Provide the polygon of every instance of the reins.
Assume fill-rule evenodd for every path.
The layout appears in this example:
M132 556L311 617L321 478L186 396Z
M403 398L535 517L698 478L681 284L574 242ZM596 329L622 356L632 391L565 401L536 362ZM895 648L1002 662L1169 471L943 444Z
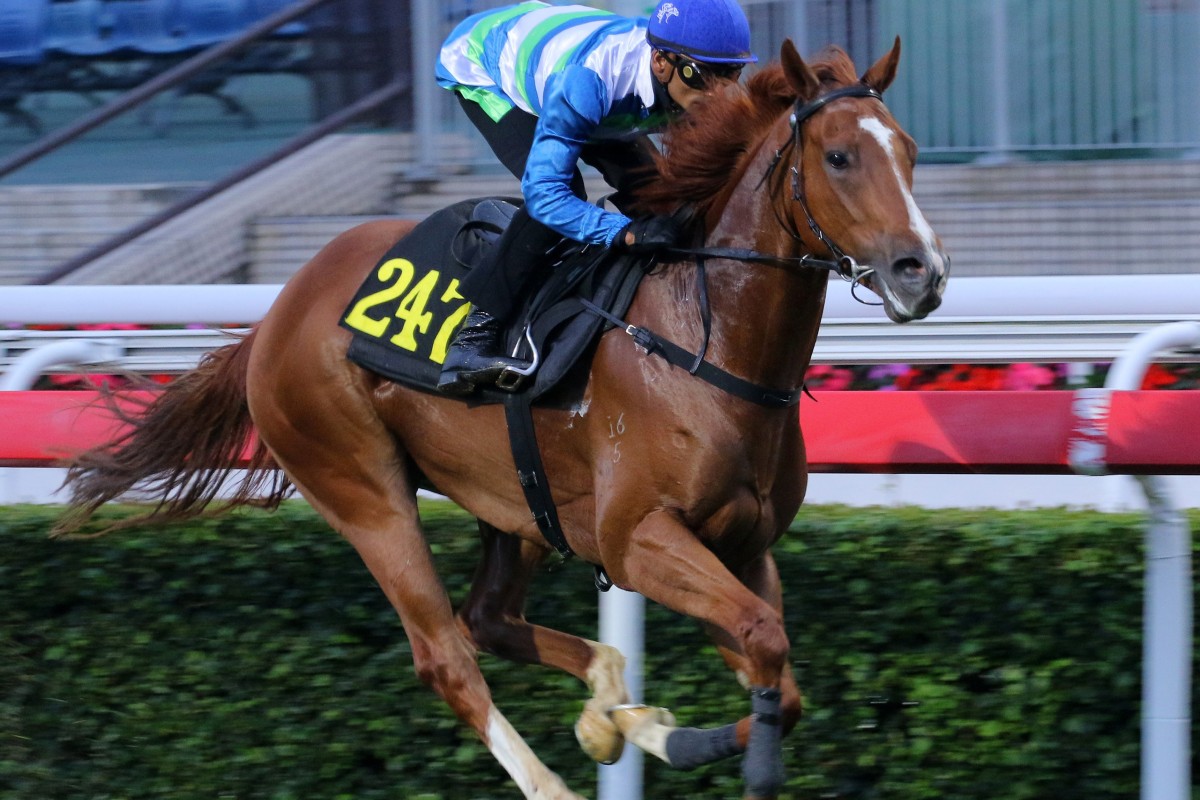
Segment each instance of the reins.
M707 284L706 259L718 258L792 269L808 268L829 270L851 283L851 291L875 269L860 266L823 231L809 209L799 168L802 123L830 102L843 97L871 97L882 100L880 93L863 84L832 91L801 106L798 100L791 118L792 134L789 141L795 154L792 168L792 200L799 203L815 236L829 251L833 259L820 259L809 253L802 256L778 256L746 248L720 247L670 248L668 255L694 258L703 338L699 352L693 353L648 329L634 325L584 297L577 298L584 308L630 336L644 353L657 355L728 394L769 409L794 408L808 389L804 384L793 390L765 387L739 377L706 360L712 320ZM574 555L560 524L536 443L528 394L507 397L505 406L519 481L538 527L546 540L566 559ZM770 180L789 146L785 143L776 151L758 187ZM613 585L602 566L595 565L595 585L605 592ZM779 209L771 203L778 222L801 244L805 244L801 234L779 217Z
M844 251L821 227L811 212L804 189L802 174L799 165L802 148L802 124L832 101L848 97L873 98L882 101L882 95L876 90L862 83L830 91L804 104L797 102L790 119L792 134L788 141L777 149L758 186L768 183L789 151L793 154L793 162L787 173L791 176L792 200L800 205L810 229L819 241L831 253L832 258L819 258L810 252L800 256L785 256L770 254L746 248L716 247L672 248L667 252L671 255L704 258L719 258L786 268L806 268L830 271L851 284L851 293L858 302L868 305L878 305L861 299L855 291L864 279L876 271L871 265L861 265ZM778 207L773 205L772 209L778 223L794 240L807 247L802 236L789 219L781 217Z
M794 155L790 173L792 177L792 200L800 204L812 232L829 251L833 259L818 258L810 253L799 256L779 256L747 248L725 247L669 248L668 255L690 257L696 259L698 291L703 332L702 345L698 353L692 353L649 329L636 326L612 314L586 299L580 300L585 308L631 336L637 346L647 354L655 354L731 395L768 408L787 408L797 405L806 387L790 390L764 387L736 376L705 360L711 329L711 312L708 298L705 261L711 258L725 259L785 268L823 269L834 273L851 283L851 292L855 299L866 304L853 290L874 271L874 267L860 265L827 235L814 218L808 204L799 167L802 139L801 129L804 122L834 100L847 97L875 98L882 101L881 93L862 83L826 93L803 105L798 100L790 120L792 134L787 143L778 148L759 183L759 187L770 180L789 148ZM779 216L778 208L772 205L777 221L797 241L806 245L800 233Z

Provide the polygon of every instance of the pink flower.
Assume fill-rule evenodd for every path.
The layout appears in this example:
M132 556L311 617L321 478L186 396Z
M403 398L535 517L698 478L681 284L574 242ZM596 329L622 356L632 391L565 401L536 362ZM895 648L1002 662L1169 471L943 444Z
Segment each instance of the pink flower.
M1009 366L1005 371L1003 388L1007 390L1024 391L1043 389L1054 385L1056 378L1054 370L1046 366L1028 363L1016 363Z

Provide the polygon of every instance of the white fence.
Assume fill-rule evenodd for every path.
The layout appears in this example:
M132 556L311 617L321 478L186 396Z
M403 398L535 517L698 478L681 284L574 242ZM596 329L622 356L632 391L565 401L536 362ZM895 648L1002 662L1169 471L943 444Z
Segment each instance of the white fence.
M1200 320L1200 275L1140 275L1136 276L1082 276L955 278L941 308L926 320L899 326L888 321L877 308L855 302L844 283L831 282L814 361L823 364L1072 362L1091 363L1112 361L1135 335L1168 321ZM281 287L274 285L161 286L84 286L6 287L0 294L0 324L94 324L118 322L150 324L225 323L237 328L260 320ZM40 346L82 340L101 340L109 346L88 363L46 365L49 371L101 371L119 366L146 372L181 372L193 366L204 352L229 339L218 329L123 331L0 331L0 373L8 373ZM1163 358L1196 360L1192 354L1176 353Z
M1190 360L1200 344L1200 276L1170 276L959 279L934 319L901 327L880 319L878 309L856 305L839 284L832 285L817 357L824 362L841 363L1051 360L1068 361L1112 360L1124 352L1132 333L1138 333L1135 346L1109 373L1109 388L1136 388L1149 361L1159 350L1187 348ZM1185 523L1170 503L1170 490L1159 479L1140 475L1150 510L1145 614L1142 800L1185 800L1190 794L1190 697L1192 624L1191 539ZM0 294L0 323L105 322L177 323L214 320L252 322L261 317L280 287L182 287L19 287ZM52 343L32 332L13 331L5 345L5 389L20 389L61 354L69 360L91 359L86 365L71 364L70 369L119 367L134 348L159 354L141 363L181 370L214 342L209 332L137 332L120 338L101 333L94 353L86 347L97 335L62 336ZM643 601L639 596L613 590L601 600L603 637L630 656L628 680L635 699L639 699ZM600 770L600 800L635 800L642 795L640 753ZM154 350L152 341L171 340L171 347Z

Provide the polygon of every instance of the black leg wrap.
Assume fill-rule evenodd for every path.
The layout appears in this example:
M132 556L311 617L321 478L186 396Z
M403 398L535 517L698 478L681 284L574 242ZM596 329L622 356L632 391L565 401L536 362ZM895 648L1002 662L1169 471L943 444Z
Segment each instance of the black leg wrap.
M776 689L752 689L751 696L753 716L749 740L742 766L746 793L748 797L771 798L776 797L784 782L784 771L781 744L781 692Z
M723 727L711 729L685 728L677 728L668 735L666 743L666 751L668 762L673 767L684 770L689 770L742 752L736 742L736 725L731 724Z

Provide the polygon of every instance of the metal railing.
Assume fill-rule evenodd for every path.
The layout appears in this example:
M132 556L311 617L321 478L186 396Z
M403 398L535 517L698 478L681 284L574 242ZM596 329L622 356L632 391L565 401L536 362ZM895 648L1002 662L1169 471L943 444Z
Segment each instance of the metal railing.
M856 303L840 282L831 284L813 361L826 364L1071 362L1084 364L1113 361L1132 338L1170 321L1200 322L1200 275L957 278L941 309L927 320L897 327L875 308ZM0 322L33 324L70 322L78 324L120 321L150 324L194 322L251 323L263 317L281 286L210 285L206 286L88 286L14 287L0 294ZM229 334L240 330L155 330L69 331L15 330L0 332L0 374L8 374L30 359L37 359L45 372L98 372L124 369L146 373L179 373L194 367L205 352L230 341ZM1162 360L1196 362L1195 351L1178 350L1162 354ZM1081 281L1087 281L1086 310L1064 313L1080 294ZM36 353L47 347L58 347L63 358L43 364ZM82 352L75 343L97 339L104 347Z
M215 65L221 64L291 22L334 0L297 0L290 5L249 26L239 34L206 49L170 68L62 128L43 137L0 162L0 179L77 140L87 133L146 103L163 92L184 85ZM309 127L266 156L262 157L169 206L157 214L106 239L74 257L34 278L30 283L43 285L56 282L139 237L159 227L225 190L269 168L308 145L343 128L367 114L382 107L410 89L409 77L393 73L389 82Z
M1146 532L1147 554L1145 590L1142 743L1143 759L1141 796L1145 800L1185 800L1190 786L1190 720L1192 591L1190 531L1161 480L1139 475L1152 514ZM1180 312L1193 320L1149 329L1121 348L1121 356L1110 373L1106 391L1132 389L1139 385L1147 366L1160 350L1200 347L1199 276L1169 276L1171 292L1166 294L1145 277L1104 280L1100 289L1092 278L1086 301L1081 301L1066 278L1029 279L963 279L956 285L955 306L944 309L952 317L968 317L978 324L1019 321L1023 316L1077 324L1081 319L1171 316ZM21 297L0 297L0 321L29 316L34 308L43 320L99 320L97 309L159 321L197 316L252 315L261 303L264 312L272 296L272 287L205 287L197 303L191 302L192 287L150 287L145 294L122 287L52 287L20 289ZM601 597L601 639L627 655L626 680L634 700L640 700L644 600L638 595L616 589ZM599 768L600 800L635 800L642 796L641 757L636 751L616 765ZM833 293L825 316L844 314L862 321L879 317L879 310L848 307L844 293ZM20 390L34 368L49 367L49 359L33 353L35 366L8 371L2 389ZM971 356L961 341L947 340L942 355L957 361ZM94 301L97 292L129 297L126 309ZM250 294L252 305L222 306L220 294ZM1075 405L1077 418L1081 408L1095 408L1097 396L1086 389L1075 396L1090 402ZM1104 411L1083 419L1091 426L1108 412ZM49 302L29 303L35 291ZM64 355L78 356L78 348L63 347ZM1081 471L1094 472L1094 461L1083 463ZM115 345L108 356L96 354L99 359L119 357ZM996 348L1010 347L1011 339L997 341ZM1008 350L1008 359L1019 358L1019 350ZM1063 319L1064 306L1076 312ZM822 338L828 335L828 319L823 326ZM897 326L881 321L890 333ZM1056 360L1070 357L1060 350ZM1081 468L1072 455L1072 467Z

